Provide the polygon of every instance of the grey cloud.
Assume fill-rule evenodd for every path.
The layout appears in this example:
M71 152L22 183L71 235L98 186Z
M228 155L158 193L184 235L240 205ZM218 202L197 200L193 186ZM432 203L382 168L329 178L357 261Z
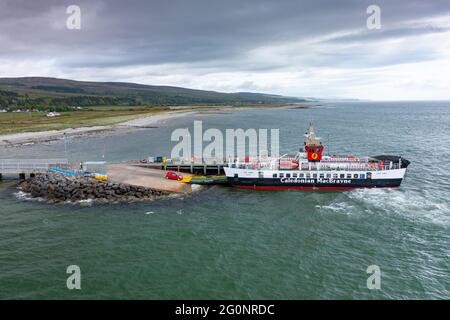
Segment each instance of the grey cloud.
M408 37L415 37L425 35L437 34L442 33L449 32L450 28L444 28L432 26L425 26L423 27L412 27L388 28L377 30L366 30L353 34L335 37L326 41L330 43L357 43L364 42L381 41L389 39L402 39Z
M378 32L368 32L365 28L367 6L373 3L369 0L327 1L283 1L261 0L257 1L229 0L225 1L209 0L196 1L176 0L131 0L127 1L49 0L32 1L22 0L1 0L0 5L0 59L53 59L62 68L97 68L174 63L211 66L217 69L236 68L252 70L266 70L286 67L289 62L277 61L262 65L248 60L246 53L261 46L276 45L323 37L340 32L352 32L356 34L332 39L327 43L329 51L319 56L315 55L314 47L310 52L296 52L301 62L316 65L338 64L351 53L342 52L338 46L335 51L333 46L351 42L362 44L394 37L401 38L446 31L446 29L420 28L416 27L391 29L389 25L450 13L450 4L448 0L425 1L420 0L400 1L377 1L382 10L383 25L388 29ZM66 16L65 8L74 2L82 8L82 31L72 31L64 28ZM364 50L360 50L360 62L373 60ZM417 58L431 58L433 54L416 54ZM396 63L395 56L390 63Z

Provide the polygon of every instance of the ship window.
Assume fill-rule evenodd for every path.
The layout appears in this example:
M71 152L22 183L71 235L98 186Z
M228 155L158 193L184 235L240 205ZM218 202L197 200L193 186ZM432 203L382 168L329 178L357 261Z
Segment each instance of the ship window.
M345 178L345 174L340 174L340 178Z
M306 178L310 178L311 176L308 172L306 175Z
M357 179L358 178L358 174L354 174L354 178Z
M351 174L347 174L347 179L351 179Z
M328 177L326 178L331 178L333 176L330 174L325 175Z
M315 174L317 173L313 174L313 178L317 178L317 174Z
M289 173L287 173L286 176L286 178L290 178L291 174Z
M324 174L320 174L319 176L320 178L324 178L326 176Z
M281 178L285 177L284 176L284 173L280 173L279 176Z
M297 178L297 173L293 173L292 177L293 175L293 178Z
M273 176L273 178L277 178L277 173L274 173Z
M299 176L300 178L304 178L304 174L302 173L300 173Z
M360 177L361 179L365 179L365 174L361 174Z
M338 178L338 174L334 173L336 174L333 174L333 178L335 179Z

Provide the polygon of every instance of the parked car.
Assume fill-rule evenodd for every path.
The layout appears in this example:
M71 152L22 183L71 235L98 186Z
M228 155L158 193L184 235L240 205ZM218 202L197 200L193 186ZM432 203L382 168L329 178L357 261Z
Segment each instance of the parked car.
M165 176L165 178L171 180L175 180L179 181L183 179L183 177L177 173L172 171L168 171Z

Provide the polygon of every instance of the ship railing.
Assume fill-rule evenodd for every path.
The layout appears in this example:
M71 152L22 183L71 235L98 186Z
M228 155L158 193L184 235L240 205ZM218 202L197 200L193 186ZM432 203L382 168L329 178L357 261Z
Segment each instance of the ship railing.
M322 162L348 162L355 163L368 162L369 159L366 157L331 157L328 159L322 159Z
M302 165L297 168L280 168L279 164L269 163L260 163L255 162L251 163L234 163L230 164L230 167L235 168L245 169L272 170L290 170L313 171L378 171L398 169L401 167L397 164L389 164L382 166L376 165L365 165L333 166L321 164L322 165Z

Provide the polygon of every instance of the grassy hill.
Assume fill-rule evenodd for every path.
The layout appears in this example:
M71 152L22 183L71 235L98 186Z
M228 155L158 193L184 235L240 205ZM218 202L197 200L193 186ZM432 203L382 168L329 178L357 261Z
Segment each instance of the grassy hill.
M92 82L40 77L26 77L22 78L0 78L0 109L21 109L56 110L60 111L69 110L75 107L106 106L140 106L195 105L237 105L260 104L280 104L302 102L306 100L297 98L266 94L242 92L238 93L227 93L199 90L168 86L154 86L131 83L111 82Z

